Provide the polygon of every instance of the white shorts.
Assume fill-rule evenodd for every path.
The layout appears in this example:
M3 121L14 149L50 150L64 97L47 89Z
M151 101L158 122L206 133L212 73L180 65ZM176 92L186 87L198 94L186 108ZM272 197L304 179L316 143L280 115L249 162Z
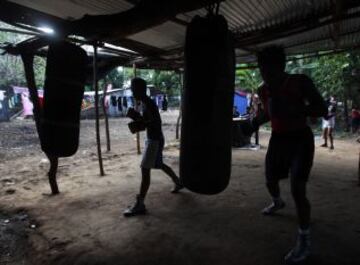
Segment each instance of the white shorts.
M331 118L327 120L323 119L322 123L322 127L323 129L328 128L334 128L335 126L335 117L331 117Z
M142 159L141 163L141 167L149 169L154 168L159 168L161 167L163 162L162 159L162 155L164 144L164 140L155 140L147 139L145 142L145 148Z

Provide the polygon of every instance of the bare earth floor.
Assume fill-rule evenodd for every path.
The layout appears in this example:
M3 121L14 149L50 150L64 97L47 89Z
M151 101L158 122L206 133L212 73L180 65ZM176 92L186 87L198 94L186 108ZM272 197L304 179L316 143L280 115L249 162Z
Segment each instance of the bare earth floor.
M186 190L176 195L169 192L172 187L170 180L160 171L152 171L152 184L147 200L149 215L127 219L122 216L122 211L133 202L140 182L139 162L141 157L136 154L134 136L128 132L125 119L110 119L112 151L103 153L106 176L100 178L94 138L94 120L82 121L80 148L74 157L61 159L58 177L61 194L54 197L43 195L49 192L46 174L49 165L39 149L32 121L18 121L0 124L1 139L0 154L0 264L112 265L138 265L153 264L160 265L269 265L282 264L282 258L294 243L297 226L294 205L292 201L287 180L282 183L283 194L288 206L276 217L263 217L259 211L270 201L264 185L264 161L269 133L262 133L260 141L262 145L261 151L233 150L232 175L230 184L225 192L214 196L197 195ZM336 139L334 151L317 147L308 193L312 203L313 217L312 233L314 254L307 264L326 265L360 265L360 188L357 184L358 145L354 139L341 140ZM164 160L178 172L179 160L178 144L175 140L175 130L176 112L162 114L168 147L164 150ZM317 139L317 146L322 143Z

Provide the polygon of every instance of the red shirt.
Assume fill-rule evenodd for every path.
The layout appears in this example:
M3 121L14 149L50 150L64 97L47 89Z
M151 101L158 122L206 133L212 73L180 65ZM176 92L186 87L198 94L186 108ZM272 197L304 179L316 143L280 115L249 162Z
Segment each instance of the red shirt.
M270 118L272 130L279 133L290 132L305 129L307 126L305 111L306 92L311 85L315 90L313 83L307 76L295 74L297 75L287 75L287 77L281 86L273 91L271 95L267 85L263 84L259 89L259 96L262 102L265 113Z
M352 119L360 119L360 111L356 109L352 109Z

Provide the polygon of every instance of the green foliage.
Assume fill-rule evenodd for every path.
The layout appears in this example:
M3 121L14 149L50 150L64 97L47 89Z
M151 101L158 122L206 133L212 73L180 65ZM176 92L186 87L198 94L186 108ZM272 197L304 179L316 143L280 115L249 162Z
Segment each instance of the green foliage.
M244 91L251 92L256 92L258 88L262 81L259 70L257 69L238 69L236 70L235 81L235 87ZM242 66L241 64L240 67Z
M23 64L20 56L15 56L7 54L0 56L0 88L6 88L12 85L22 86L26 86L26 82L24 73ZM35 79L38 87L42 88L44 84L45 69L46 61L45 59L39 57L35 57L34 64ZM28 36L6 32L0 32L0 44L11 43L18 43L28 38ZM5 28L15 28L4 23L0 22L0 27Z
M175 96L180 95L181 86L180 82L180 78L179 74L172 71L164 71L144 69L137 69L136 72L137 77L143 78L147 83L149 85L154 85L158 89L166 93L170 96ZM111 83L114 88L120 88L124 86L126 87L130 85L130 81L134 76L134 72L133 68L119 67L108 73L102 82L102 84L107 83Z
M316 67L313 68L311 72L311 76L313 79L316 86L323 95L324 97L328 97L333 94L337 98L343 98L345 85L344 82L344 69L349 66L349 57L344 54L337 54L330 56L324 56L319 58L316 63Z
M181 94L181 83L180 76L179 74L174 72L175 71L161 71L155 70L154 73L152 80L152 84L157 88L166 93L170 96L177 96Z

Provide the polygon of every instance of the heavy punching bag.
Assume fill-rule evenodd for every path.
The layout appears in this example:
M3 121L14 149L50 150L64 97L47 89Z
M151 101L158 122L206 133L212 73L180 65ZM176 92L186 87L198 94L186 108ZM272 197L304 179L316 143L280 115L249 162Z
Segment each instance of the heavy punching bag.
M232 37L224 17L212 14L204 18L195 17L187 28L185 50L185 61L184 90L182 110L182 115L180 159L180 177L185 187L194 192L205 194L216 194L224 190L229 182L231 171L231 142L232 116L235 70L235 55Z
M44 88L44 103L43 112L41 123L41 145L42 149L46 154L57 157L64 157L71 156L77 151L79 140L80 114L84 91L84 87L86 78L86 66L88 62L88 58L86 52L81 48L73 44L66 42L57 42L49 46L47 58L45 87Z

